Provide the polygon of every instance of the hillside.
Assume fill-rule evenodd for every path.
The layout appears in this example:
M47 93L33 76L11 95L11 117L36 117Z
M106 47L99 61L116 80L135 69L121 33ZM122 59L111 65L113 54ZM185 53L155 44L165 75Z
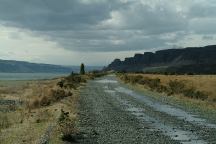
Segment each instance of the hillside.
M193 47L181 49L171 49L156 51L155 53L151 52L146 52L143 54L137 54L136 53L134 57L125 58L124 62L119 59L115 59L106 69L107 70L124 71L129 72L148 71L153 72L157 71L164 72L188 73L202 73L209 74L216 73L216 45L211 45L213 46L199 47Z
M20 61L2 60L0 60L0 72L9 73L67 73L72 71L72 68L70 67L60 66L56 65L44 64L39 64L26 62Z

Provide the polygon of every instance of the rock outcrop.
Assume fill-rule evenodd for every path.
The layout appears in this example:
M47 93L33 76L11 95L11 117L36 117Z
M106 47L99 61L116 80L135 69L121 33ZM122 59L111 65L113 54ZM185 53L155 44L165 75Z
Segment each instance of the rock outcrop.
M212 46L200 47L193 47L181 49L170 49L157 51L154 53L150 52L146 52L143 54L137 54L136 53L134 57L125 58L124 62L119 59L114 60L107 68L106 66L105 70L124 71L129 72L152 71L167 72L188 73L204 73L209 74L216 73L216 45L210 45Z

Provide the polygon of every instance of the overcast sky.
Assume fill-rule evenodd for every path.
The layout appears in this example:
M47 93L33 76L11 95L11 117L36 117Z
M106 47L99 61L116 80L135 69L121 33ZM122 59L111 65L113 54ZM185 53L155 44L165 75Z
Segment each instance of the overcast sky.
M136 53L142 53L146 51L152 51L169 48L176 48L190 46L200 46L216 44L216 0L0 0L0 59L6 59L21 60L40 63L46 63L66 65L78 65L82 62L89 65L106 65L111 62L114 58L124 58L128 56L132 56Z

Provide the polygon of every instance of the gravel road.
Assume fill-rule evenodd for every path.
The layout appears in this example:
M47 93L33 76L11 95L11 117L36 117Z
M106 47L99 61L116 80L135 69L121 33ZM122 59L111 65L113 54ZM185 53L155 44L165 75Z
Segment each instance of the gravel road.
M204 143L216 144L216 123L209 123L208 120L200 118L199 116L188 112L176 106L170 105L165 102L158 101L145 94L130 90L126 85L119 83L114 75L110 75L105 77L89 82L86 87L81 90L80 109L80 119L79 126L83 138L78 141L79 143L106 144L157 144L175 144L179 143L188 144L206 144Z

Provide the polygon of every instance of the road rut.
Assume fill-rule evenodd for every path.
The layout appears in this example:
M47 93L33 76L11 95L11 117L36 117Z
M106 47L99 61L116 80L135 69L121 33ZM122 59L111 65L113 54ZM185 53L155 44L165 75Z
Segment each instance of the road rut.
M138 144L143 143L148 144L176 144L180 143L187 144L206 144L204 143L216 144L216 124L210 123L205 119L203 119L198 116L179 108L154 99L145 94L137 92L128 88L126 85L119 83L114 75L110 75L105 77L89 82L86 87L81 90L80 103L80 120L79 125L83 138L78 141L80 143L87 143L100 144L104 143L117 144L117 143L128 144L134 143Z

